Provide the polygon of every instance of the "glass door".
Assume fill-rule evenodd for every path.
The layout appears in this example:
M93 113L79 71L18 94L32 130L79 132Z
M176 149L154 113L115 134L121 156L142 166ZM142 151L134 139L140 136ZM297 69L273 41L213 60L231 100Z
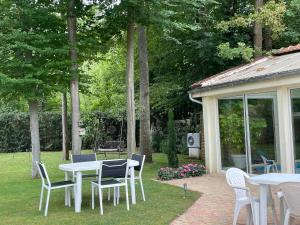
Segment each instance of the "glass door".
M249 137L248 143L249 147L249 163L250 173L256 174L260 174L270 172L276 172L280 169L278 164L279 160L279 141L278 137L279 133L277 120L277 116L276 93L271 92L267 93L254 94L245 96L247 103L247 110L248 118L246 118L247 126ZM267 165L265 160L268 160L268 164L273 163L274 166Z
M241 169L247 172L247 159L245 143L244 112L244 104L242 96L233 97L219 100L219 117L220 131L221 151L221 155L222 169L226 170L228 168L232 167L236 167Z
M291 96L292 116L293 130L294 135L293 140L294 138L294 153L295 167L295 171L296 173L300 173L300 89L292 89L291 92Z
M219 115L222 169L225 170L230 167L237 167L249 173L261 174L267 172L272 172L272 168L268 168L264 160L268 160L274 162L276 165L278 170L280 170L279 159L279 142L278 135L279 135L277 115L276 94L275 92L271 92L267 93L263 93L240 96L237 96L219 100Z

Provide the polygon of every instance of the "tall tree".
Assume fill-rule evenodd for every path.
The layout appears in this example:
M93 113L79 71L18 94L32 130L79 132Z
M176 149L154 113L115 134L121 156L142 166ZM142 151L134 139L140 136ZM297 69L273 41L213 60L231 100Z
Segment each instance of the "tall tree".
M263 36L263 30L261 22L256 20L254 23L254 41L255 57L257 57L261 56L262 52ZM255 8L256 12L259 12L262 7L264 3L264 0L255 0Z
M127 98L127 149L128 155L130 158L132 154L136 152L136 140L135 133L136 125L135 106L135 102L134 95L135 97L134 86L134 34L135 26L133 16L133 12L131 8L129 8L128 11L128 16L127 39L127 51L126 76Z
M40 1L28 0L20 1L8 0L6 1L0 1L0 7L3 13L0 14L0 62L0 94L1 98L9 99L15 96L20 96L28 101L30 117L30 125L32 148L32 177L35 178L39 175L34 161L40 161L40 143L38 113L39 109L38 104L41 99L45 96L49 96L52 92L60 90L68 76L62 76L61 71L68 71L69 62L65 60L67 55L67 44L64 32L64 24L60 17L55 13L56 7L54 3Z
M75 5L75 0L68 0L68 13L67 17L68 31L68 36L70 47L70 59L72 64L71 67L71 74L72 76L70 86L71 93L72 115L72 148L73 154L81 154L81 138L79 133L80 129L80 112L79 89L79 80L78 65L77 42L77 37L76 39L77 31L77 21Z
M63 92L62 94L62 98L61 102L62 102L61 108L62 122L62 152L63 154L62 159L65 160L69 160L69 136L67 120L68 115L67 114L67 96L66 92Z
M147 33L146 26L142 25L139 25L138 30L138 44L139 54L140 76L140 103L141 107L140 118L140 150L141 154L146 155L146 162L152 162L152 152L150 140L150 110L149 87L149 72L147 42Z

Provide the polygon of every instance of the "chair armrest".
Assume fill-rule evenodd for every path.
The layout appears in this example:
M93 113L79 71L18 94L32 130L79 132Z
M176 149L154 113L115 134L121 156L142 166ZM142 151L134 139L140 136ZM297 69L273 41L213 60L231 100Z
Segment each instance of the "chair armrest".
M277 197L280 199L281 199L285 196L284 195L282 191L278 191L277 193Z
M250 189L248 187L244 187L231 185L232 188L237 189L243 190L249 192L250 192Z

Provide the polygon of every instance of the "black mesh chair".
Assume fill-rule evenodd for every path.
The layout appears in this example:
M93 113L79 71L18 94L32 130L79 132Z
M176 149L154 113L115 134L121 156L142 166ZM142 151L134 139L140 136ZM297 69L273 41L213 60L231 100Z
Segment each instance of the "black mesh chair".
M142 173L144 165L145 159L145 155L141 155L133 154L132 156L132 160L135 160L139 162L139 166L135 166L134 169L136 172L137 170L138 175L134 177L135 180L139 180L142 194L143 201L145 201L145 197L143 185L142 178ZM128 180L130 178L129 176Z
M131 159L139 162L139 165L134 167L134 170L138 172L137 176L134 177L135 180L139 180L141 190L142 194L142 197L143 201L146 201L144 191L142 179L142 173L144 165L145 159L145 155L143 155L133 154ZM116 200L117 198L117 204L119 201L119 190L117 190L117 195ZM130 176L128 176L127 178L129 181L130 177Z
M103 215L103 205L102 200L103 198L102 189L106 188L111 189L109 188L114 188L114 207L116 204L116 194L118 189L123 186L125 187L126 196L126 200L127 210L129 210L128 184L127 180L128 174L128 161L126 160L117 160L113 161L101 161L100 164L100 168L98 173L99 175L98 180L94 181L91 182L92 186L92 209L94 209L94 204L95 188L98 188L100 207L100 214ZM123 179L118 179L118 178L122 178Z
M44 189L47 189L48 191L44 215L47 216L48 211L48 207L49 203L50 195L51 190L63 188L67 189L66 190L66 205L71 206L71 196L70 189L72 189L72 187L74 191L75 182L69 180L65 181L51 182L50 181L47 171L44 164L37 162L36 163L40 176L42 179L42 185L40 199L39 207L39 211L41 211L42 210L43 194Z
M94 154L88 154L72 155L71 158L73 163L86 162L93 161L97 161L96 153L92 153ZM97 170L95 174L82 174L82 178L97 177L98 177ZM73 181L74 179L74 173L73 175Z

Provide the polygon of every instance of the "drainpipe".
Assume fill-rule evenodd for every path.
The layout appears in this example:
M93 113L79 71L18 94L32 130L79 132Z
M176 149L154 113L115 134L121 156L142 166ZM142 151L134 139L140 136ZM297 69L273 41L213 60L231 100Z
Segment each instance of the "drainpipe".
M189 98L191 101L201 105L203 105L203 103L202 102L197 100L193 98L191 93L189 93Z

